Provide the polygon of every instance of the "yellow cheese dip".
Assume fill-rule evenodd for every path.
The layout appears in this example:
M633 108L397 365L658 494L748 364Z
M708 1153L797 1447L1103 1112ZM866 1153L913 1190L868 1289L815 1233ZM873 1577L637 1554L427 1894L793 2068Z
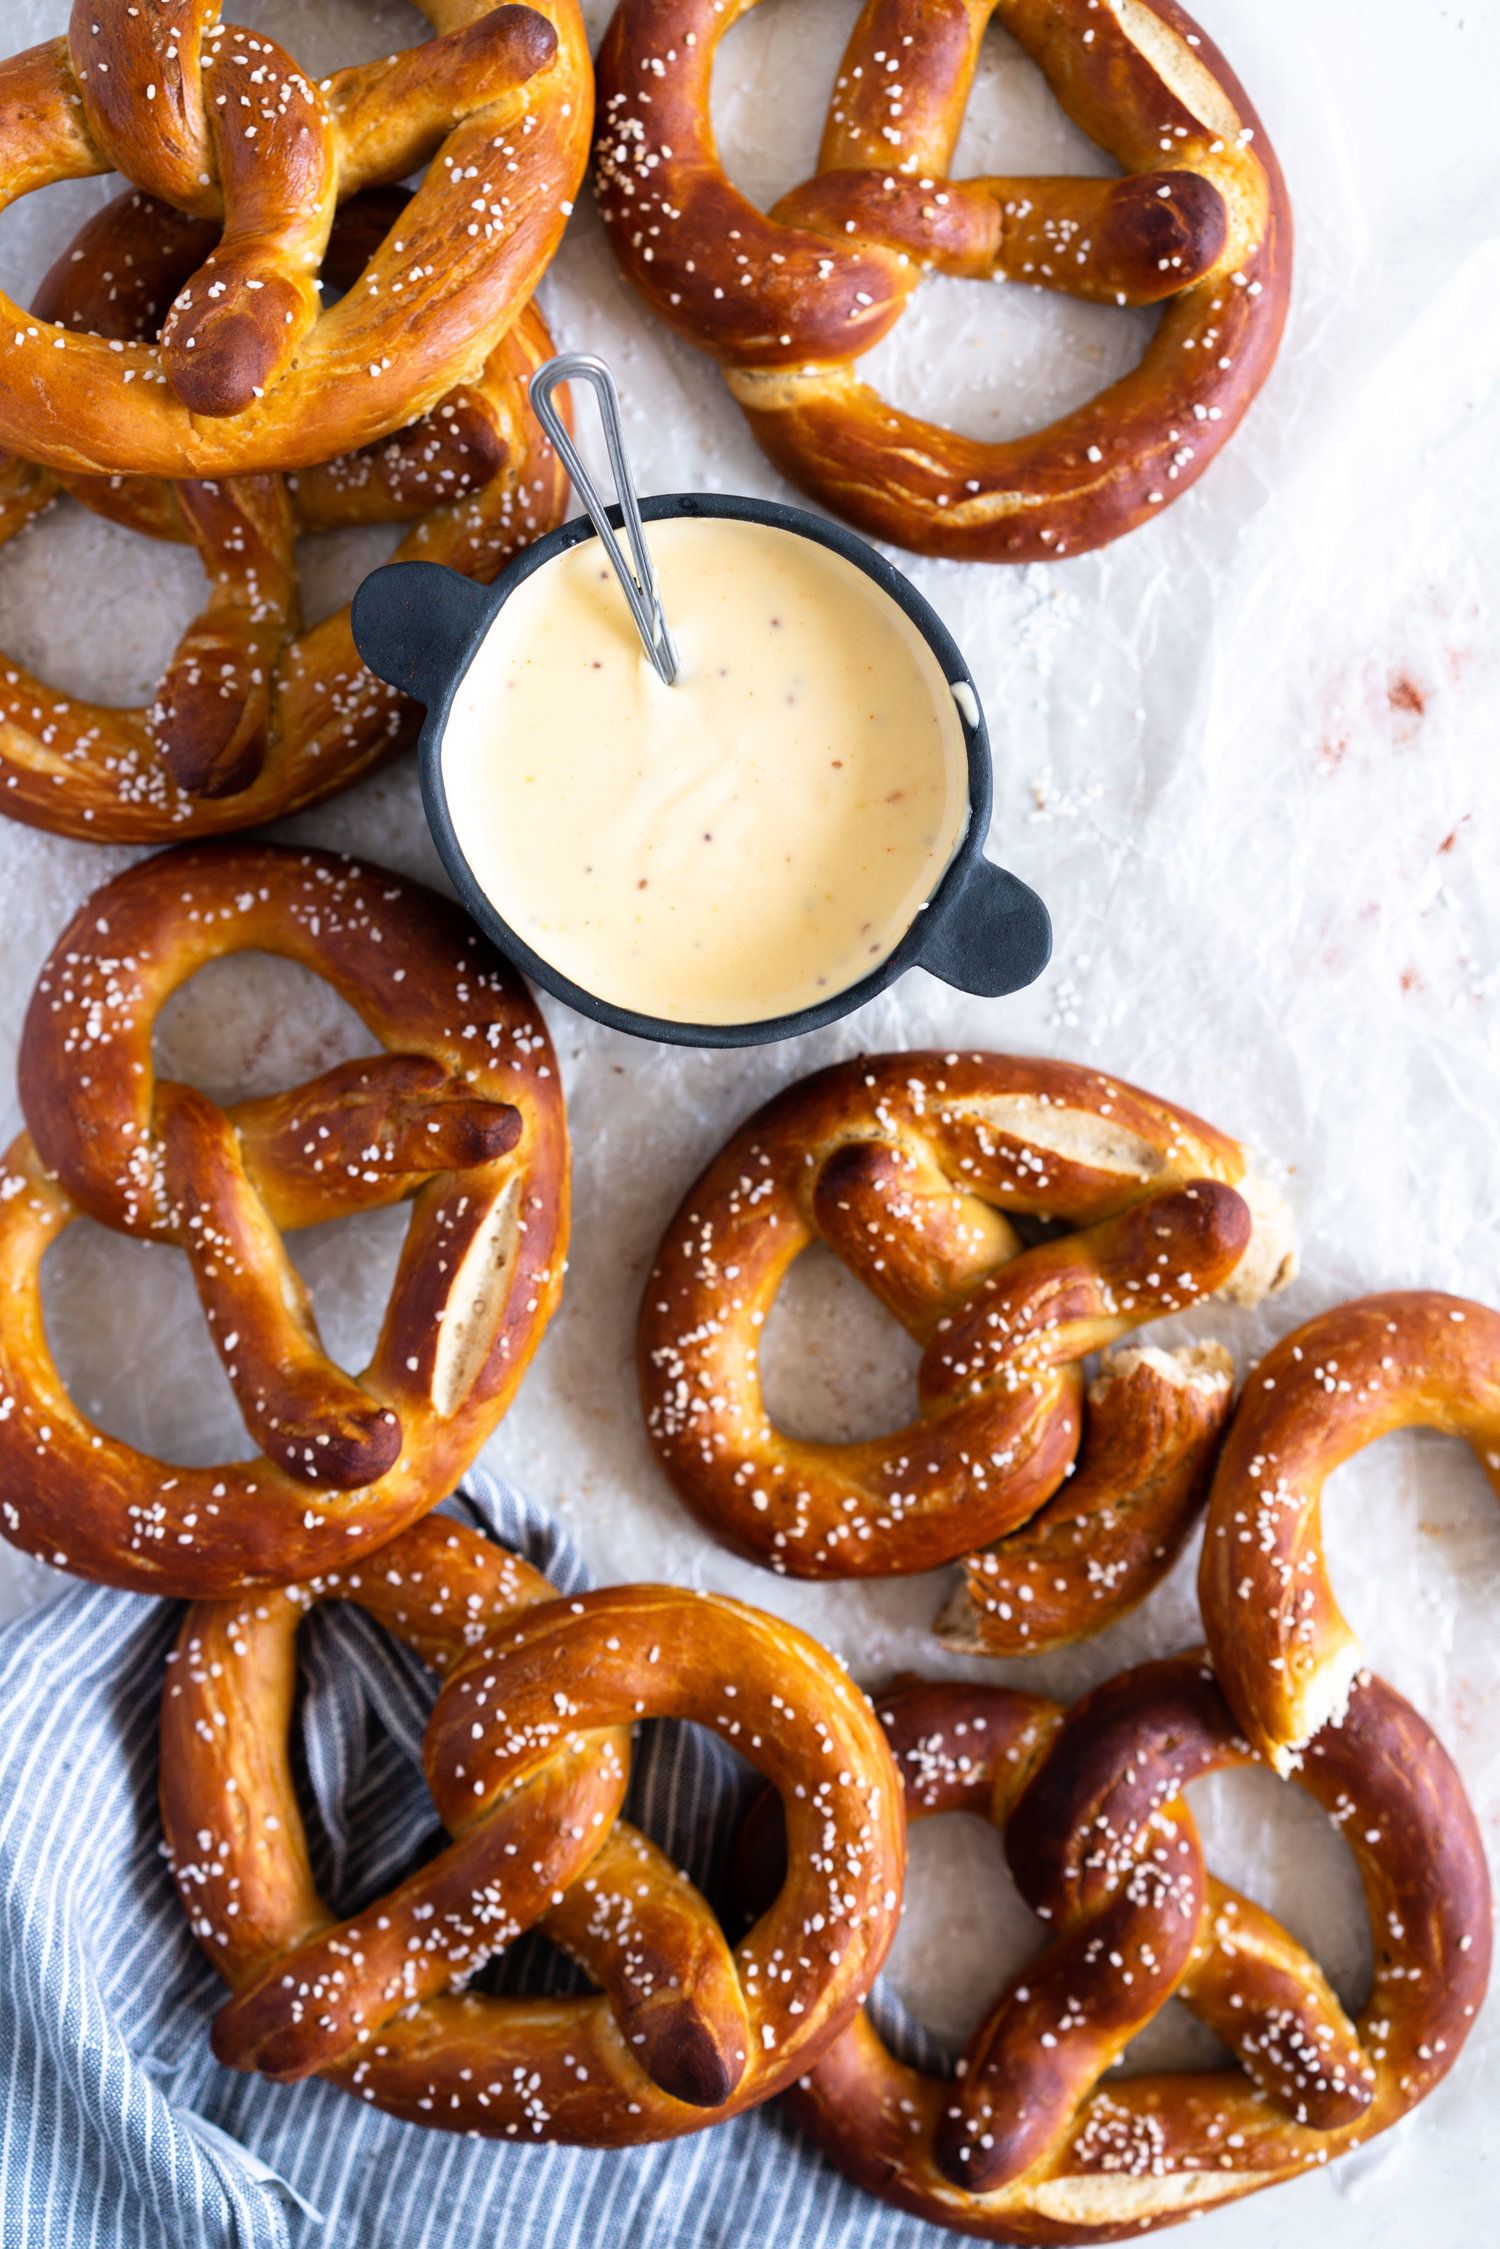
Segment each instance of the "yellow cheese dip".
M659 1019L729 1025L791 1013L844 990L889 956L938 882L964 830L969 805L965 740L952 692L930 647L899 606L857 567L810 539L769 526L716 518L665 518L646 533L682 671L670 688L654 672L600 543L591 537L540 566L505 602L458 688L441 749L449 816L474 877L506 923L542 958L595 997Z

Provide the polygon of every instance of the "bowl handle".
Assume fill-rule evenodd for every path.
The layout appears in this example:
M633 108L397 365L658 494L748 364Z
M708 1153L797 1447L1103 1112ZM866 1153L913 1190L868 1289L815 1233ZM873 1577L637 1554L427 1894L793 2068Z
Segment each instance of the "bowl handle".
M978 996L997 997L1021 989L1038 979L1050 959L1052 944L1051 918L1041 898L1017 877L978 854L969 863L954 892L924 919L930 926L920 932L916 961L950 985Z
M376 675L427 705L439 700L450 685L489 606L490 590L446 566L420 561L405 561L382 566L364 579L355 592L351 609L351 630L361 658Z

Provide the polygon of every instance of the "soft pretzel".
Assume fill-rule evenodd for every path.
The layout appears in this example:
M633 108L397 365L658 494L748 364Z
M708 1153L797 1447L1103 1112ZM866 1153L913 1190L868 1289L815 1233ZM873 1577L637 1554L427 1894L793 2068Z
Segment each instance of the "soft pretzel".
M241 845L195 847L141 861L87 900L45 963L23 1027L18 1078L27 1126L0 1166L0 1527L12 1542L76 1574L121 1586L191 1596L294 1581L379 1546L450 1491L506 1408L561 1294L568 1213L568 1144L555 1056L524 986L448 901L389 871L323 853ZM142 1240L175 1243L186 1253L215 1347L260 1454L220 1467L169 1466L94 1428L69 1398L48 1350L38 1284L44 1251L80 1213ZM327 980L389 1051L338 1066L300 1087L222 1111L194 1088L154 1076L151 1039L159 1008L205 962L249 948L285 956ZM282 1232L411 1198L413 1214L371 1364L356 1381L328 1360Z
M945 1628L962 1643L1009 1654L1090 1632L1144 1594L1169 1564L1202 1496L1207 1455L1230 1400L1223 1354L1133 1352L1107 1363L1081 1453L1084 1355L1227 1284L1253 1301L1291 1268L1279 1209L1249 1206L1245 1151L1208 1124L1097 1071L997 1054L908 1053L849 1061L792 1085L737 1131L686 1196L665 1236L643 1296L638 1365L647 1426L660 1463L680 1495L718 1537L773 1570L804 1577L874 1576L922 1571L989 1544L967 1564L967 1594ZM820 1237L922 1344L918 1419L889 1435L843 1446L795 1438L774 1427L763 1404L758 1359L762 1326L795 1256ZM1011 1555L1007 1539L1062 1487L1077 1458L1083 1533L1070 1502L1057 1502ZM1044 1216L1071 1228L1025 1249L1013 1223Z
M1361 1680L1343 1726L1318 1736L1299 1779L1350 1841L1377 1941L1374 1991L1352 2024L1316 1964L1270 1914L1208 1875L1182 1786L1252 1757L1205 1663L1181 1656L1115 1678L1065 1716L1054 1704L1004 1688L917 1683L879 1705L905 1784L908 1820L966 1810L1001 1826L1018 1886L1048 1927L1049 1941L980 2024L960 2071L948 2082L897 2062L864 2012L789 2098L789 2107L844 2172L882 2198L935 2223L1002 2242L1077 2243L1131 2238L1313 2169L1386 2129L1428 2094L1454 2063L1486 1990L1492 1933L1488 1877L1476 1823L1454 1768L1419 1716L1379 1680ZM1174 1994L1230 2048L1239 2067L1099 2079ZM774 1823L758 1805L739 1843L740 1881L754 1897L777 1862Z
M416 518L396 557L438 560L487 582L521 546L562 520L568 479L530 410L525 385L554 347L539 314L529 306L496 346L474 383L455 389L419 423L390 440L287 480L272 475L216 482L65 476L11 458L0 465L0 544L63 488L95 511L152 537L193 544L210 584L209 604L182 637L150 707L124 710L64 696L0 653L0 813L96 842L140 842L224 833L302 808L349 784L413 739L421 711L362 665L349 628L349 606L299 632L294 541L304 531ZM154 333L175 285L211 244L215 229L131 190L94 215L44 281L36 307L66 326L119 337ZM361 196L339 210L323 272L350 284L406 195L393 189Z
M1214 1478L1198 1585L1210 1653L1231 1705L1257 1751L1282 1772L1291 1770L1309 1739L1343 1711L1360 1663L1359 1644L1333 1597L1323 1553L1320 1498L1328 1475L1368 1444L1400 1427L1426 1426L1467 1440L1493 1488L1500 1496L1500 1311L1436 1292L1394 1292L1351 1301L1315 1318L1281 1341L1248 1379Z
M564 1601L520 1561L452 1522L431 1516L388 1545L375 1561L278 1594L194 1607L185 1620L163 1704L162 1805L173 1871L199 1940L234 1991L213 2030L219 2059L285 2079L315 2072L412 2122L498 2137L624 2145L679 2135L771 2097L811 2063L841 2030L878 1970L894 1932L905 1857L900 1785L870 1704L825 1652L795 1629L729 1600L660 1587L625 1587ZM287 1750L298 1621L315 1601L354 1600L445 1675L425 1741L426 1776L452 1845L386 1897L337 1922L313 1885ZM704 1900L643 1835L618 1824L630 1722L650 1714L689 1717L713 1727L773 1779L792 1825L791 1871L765 1916L733 1955ZM602 1989L595 1997L534 2002L452 1989L533 1922L576 1958Z
M198 477L303 467L362 446L425 412L455 384L475 379L532 294L561 234L586 157L592 106L588 53L575 0L541 0L537 8L473 0L420 0L437 36L422 45L312 81L269 35L218 22L220 0L74 0L69 32L0 63L0 208L50 181L116 171L177 210L220 223L219 242L177 295L158 344L78 334L0 297L0 444L55 469ZM338 304L319 310L318 272L337 203L365 188L391 185L425 163L427 172L412 202Z
M1292 219L1280 169L1260 123L1226 62L1175 0L865 0L840 68L814 176L763 215L725 179L710 119L710 83L720 40L756 0L621 0L598 57L597 199L622 268L665 322L717 357L759 443L791 480L868 532L923 553L1003 563L1053 558L1101 545L1146 520L1190 487L1233 433L1271 368L1284 325L1291 281ZM1108 303L1165 306L1139 367L1063 419L1020 439L986 444L891 408L856 372L859 358L888 333L926 271L1016 281ZM1122 168L1123 179L948 177L985 30L993 19L1038 65L1066 114Z

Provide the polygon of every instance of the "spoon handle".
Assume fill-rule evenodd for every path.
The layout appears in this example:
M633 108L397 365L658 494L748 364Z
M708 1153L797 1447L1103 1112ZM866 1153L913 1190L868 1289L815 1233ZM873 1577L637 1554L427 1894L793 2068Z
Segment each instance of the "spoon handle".
M537 417L564 465L616 573L651 662L667 686L676 683L681 662L665 618L625 446L618 394L609 366L595 354L561 354L547 361L530 380L530 399ZM613 478L633 567L627 563L604 500L551 396L559 382L586 381L596 393Z

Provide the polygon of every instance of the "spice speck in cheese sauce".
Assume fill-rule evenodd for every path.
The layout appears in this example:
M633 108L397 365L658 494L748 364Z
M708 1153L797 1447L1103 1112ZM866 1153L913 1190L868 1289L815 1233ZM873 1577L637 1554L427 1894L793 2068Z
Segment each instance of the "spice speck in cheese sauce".
M940 880L968 820L968 756L953 692L930 646L897 603L860 569L812 540L775 527L716 518L671 518L648 525L648 539L682 669L672 688L656 676L599 542L590 538L541 565L504 603L458 689L442 745L442 778L452 824L474 877L506 923L548 963L596 997L649 1016L710 1024L748 1023L805 1008L848 988L890 955Z

